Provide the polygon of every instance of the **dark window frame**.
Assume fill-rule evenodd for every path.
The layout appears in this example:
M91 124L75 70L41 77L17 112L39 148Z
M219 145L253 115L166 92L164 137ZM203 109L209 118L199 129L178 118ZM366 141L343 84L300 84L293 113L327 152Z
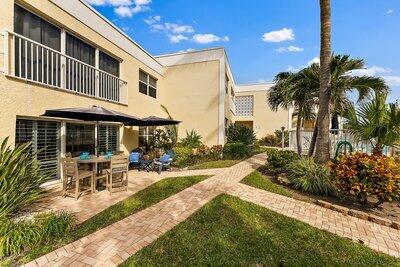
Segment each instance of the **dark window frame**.
M141 69L139 69L139 79L138 88L140 93L150 96L150 97L157 98L157 83L158 79L146 72ZM145 75L146 77L146 82L141 80L141 74ZM151 83L151 79L155 80L153 81L155 85L154 87ZM144 92L144 89L146 89L146 92Z

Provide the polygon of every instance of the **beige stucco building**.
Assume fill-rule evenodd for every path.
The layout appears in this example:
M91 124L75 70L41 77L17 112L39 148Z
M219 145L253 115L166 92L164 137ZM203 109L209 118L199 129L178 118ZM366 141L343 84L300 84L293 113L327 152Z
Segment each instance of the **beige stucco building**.
M268 92L273 84L271 83L258 83L254 84L250 84L236 85L236 94L235 101L236 109L235 124L248 126L254 130L258 139L264 137L268 134L273 134L275 130L279 130L283 127L288 130L290 122L289 112L280 109L276 112L271 110L267 104Z
M201 134L206 145L225 144L225 126L236 121L243 121L250 118L235 116L235 96L251 93L254 98L254 114L251 119L258 137L287 124L287 112L274 113L267 109L265 99L268 86L260 85L253 91L244 91L245 86L236 86L225 50L220 48L157 56L153 56L90 6L82 0L1 0L0 5L1 52L0 57L0 140L8 136L11 144L32 141L35 149L40 150L41 163L48 168L58 168L58 158L68 152L74 152L92 148L95 141L100 151L111 150L130 151L146 141L151 134L148 129L109 123L95 127L95 123L46 117L41 116L46 110L63 108L86 107L96 105L138 117L154 116L167 117L161 105L165 106L174 119L182 121L179 127L179 136L184 137L187 131L194 130Z

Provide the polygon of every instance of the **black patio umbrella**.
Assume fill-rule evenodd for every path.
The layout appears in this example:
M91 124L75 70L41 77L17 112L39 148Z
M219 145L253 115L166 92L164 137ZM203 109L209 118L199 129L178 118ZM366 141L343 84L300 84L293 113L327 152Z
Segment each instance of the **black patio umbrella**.
M178 124L182 121L178 121L170 119L162 118L154 116L148 116L150 117L142 118L143 124L140 126L157 126L174 125Z
M129 125L136 126L141 126L144 122L144 120L134 116L129 115L115 111L101 107L93 105L92 107L84 108L71 108L57 109L47 110L41 116L53 117L64 118L76 119L80 120L97 122L101 121L114 122L118 122Z

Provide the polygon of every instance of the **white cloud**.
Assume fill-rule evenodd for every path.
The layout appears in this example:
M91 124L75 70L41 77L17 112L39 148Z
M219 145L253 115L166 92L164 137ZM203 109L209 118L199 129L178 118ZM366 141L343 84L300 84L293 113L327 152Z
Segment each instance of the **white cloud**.
M394 13L394 9L390 9L385 13L389 15Z
M151 0L135 0L135 4L139 6L148 5L151 3Z
M381 67L377 66L373 66L364 69L360 69L352 71L351 74L357 76L375 76L380 73L380 74L385 73L390 73L391 71L392 70Z
M289 65L286 69L286 71L291 72L297 72L301 69L297 68L296 68L291 65Z
M307 66L310 66L315 63L319 64L320 62L320 58L318 57L316 57L311 60L307 62Z
M191 40L196 43L203 44L208 44L213 42L224 41L224 42L229 41L229 38L227 36L221 37L208 33L210 34L195 34L192 38Z
M97 6L111 5L112 6L128 6L132 5L132 0L86 0L89 4Z
M164 23L164 26L166 31L170 31L173 33L179 34L180 33L193 33L194 31L193 27L189 25L181 25L173 23Z
M178 43L183 40L187 40L189 39L188 37L181 34L176 34L178 35L170 35L168 36L171 42L174 43Z
M196 50L192 48L187 48L189 49L180 50L178 51L182 53L187 52L191 52Z
M156 16L152 17L154 16L149 16L148 18L144 20L146 24L150 25L154 24L158 22L160 22L161 18L161 16L157 15Z
M285 47L281 47L277 49L275 49L276 51L280 53L287 52L300 52L304 50L304 48L302 48L295 46L289 45L291 46Z
M120 6L114 9L114 11L118 16L123 17L131 17L135 14L146 11L150 9L151 8L145 5L137 5L135 6Z
M295 36L292 29L290 28L283 28L283 29L275 31L268 32L263 35L262 40L265 42L280 42L290 40L294 40Z
M389 86L400 86L400 76L382 76L382 77L386 82Z

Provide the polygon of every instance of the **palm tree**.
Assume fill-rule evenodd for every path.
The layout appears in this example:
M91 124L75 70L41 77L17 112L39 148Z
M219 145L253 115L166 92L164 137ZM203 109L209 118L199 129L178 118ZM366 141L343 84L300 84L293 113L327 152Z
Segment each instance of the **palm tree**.
M318 130L316 140L316 151L315 155L316 161L321 164L326 164L330 160L329 147L329 135L330 113L330 99L331 95L330 91L331 77L331 73L330 69L331 63L331 13L330 0L320 0L320 12L321 34L320 64L320 77L319 100L319 106L317 118L317 126Z
M304 69L297 73L285 72L279 73L275 78L275 85L272 87L268 97L268 102L271 109L276 111L280 107L281 107L287 110L292 105L296 110L297 115L296 132L297 150L298 154L302 154L302 149L300 136L300 132L303 120L310 120L314 118L313 110L316 104L316 92L315 88L311 83L316 81L315 76L316 71L311 67Z
M398 103L394 103L386 104L387 95L384 93L377 93L371 102L361 104L361 105L357 110L353 107L348 109L345 115L346 120L345 127L358 139L364 141L368 140L374 143L373 155L382 155L382 150L383 146L400 146L400 107Z
M358 98L357 102L360 102L364 100L373 92L387 92L388 88L383 79L378 77L366 76L356 76L352 74L352 71L365 68L365 62L361 59L353 59L348 55L335 55L332 57L330 70L331 74L331 84L330 89L331 93L330 100L330 110L332 110L332 125L338 125L338 116L343 116L347 109L353 107L352 101L348 98L348 92L356 90L358 94ZM309 156L313 155L317 133L319 129L315 127L309 150ZM315 80L312 84L315 86Z

